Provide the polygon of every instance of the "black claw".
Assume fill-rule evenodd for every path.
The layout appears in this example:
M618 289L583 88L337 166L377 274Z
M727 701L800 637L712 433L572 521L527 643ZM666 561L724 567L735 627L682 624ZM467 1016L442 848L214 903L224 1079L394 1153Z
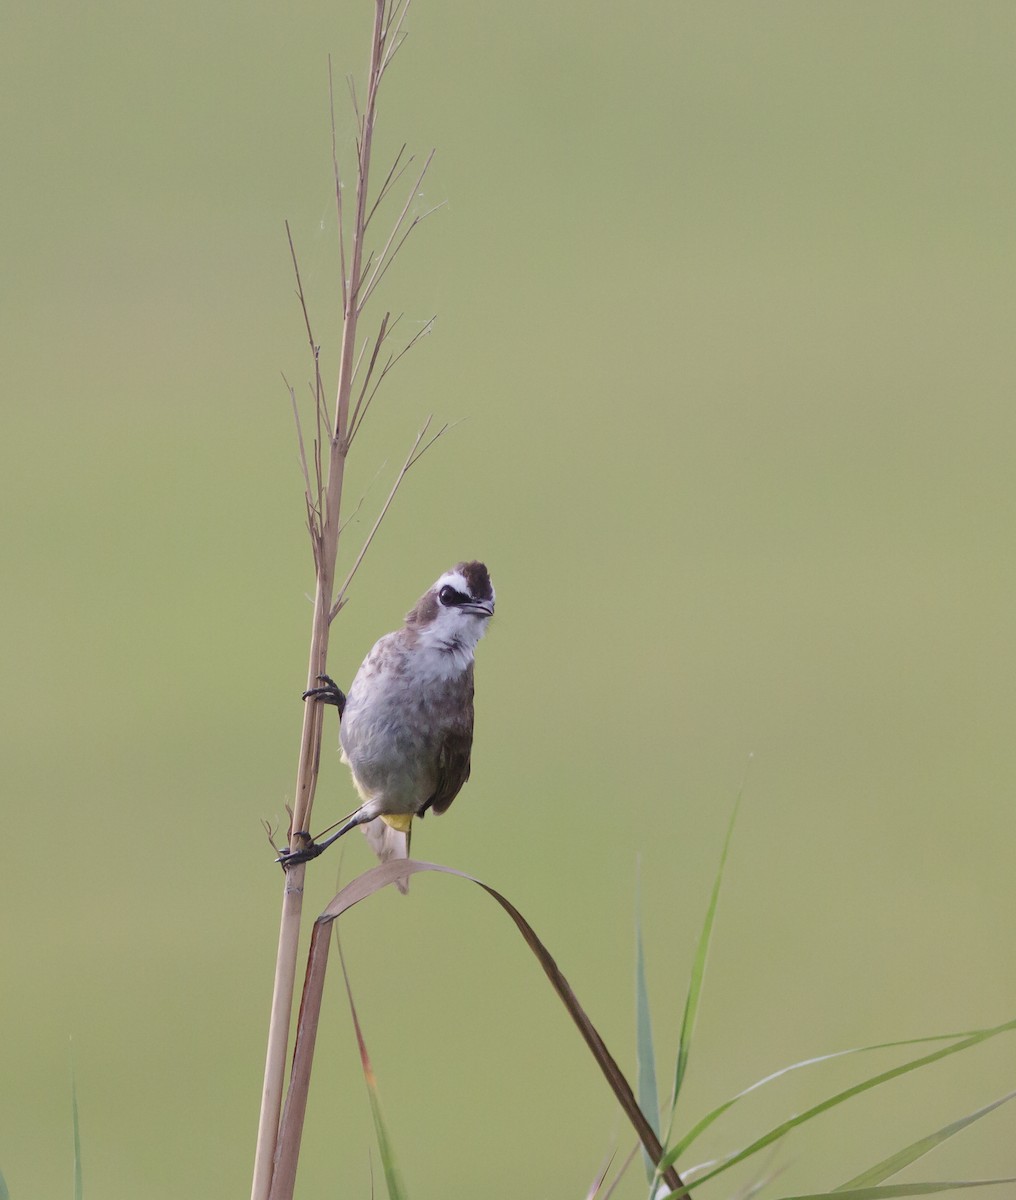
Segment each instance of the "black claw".
M306 848L298 850L283 849L276 860L284 869L297 864L310 861L322 853L323 848L312 842Z
M318 675L317 679L322 682L324 686L307 690L302 693L302 699L306 700L311 699L318 700L323 703L334 705L338 708L340 717L342 716L346 702L346 696L328 675Z

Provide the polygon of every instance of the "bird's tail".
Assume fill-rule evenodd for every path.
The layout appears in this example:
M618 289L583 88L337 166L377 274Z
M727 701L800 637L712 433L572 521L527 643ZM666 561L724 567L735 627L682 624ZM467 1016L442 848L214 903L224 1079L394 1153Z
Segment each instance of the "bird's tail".
M371 848L382 863L398 858L409 859L411 830L408 825L405 830L392 827L382 818L378 818L361 826ZM408 893L409 883L408 878L396 881L397 888L403 894Z

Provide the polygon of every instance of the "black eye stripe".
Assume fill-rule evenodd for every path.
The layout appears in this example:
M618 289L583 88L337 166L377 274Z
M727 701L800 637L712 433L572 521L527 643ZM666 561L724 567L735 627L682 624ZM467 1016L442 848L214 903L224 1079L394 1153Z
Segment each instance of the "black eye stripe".
M446 606L459 606L471 602L471 598L466 594L456 589L449 585L444 585L440 590L438 596L441 603Z

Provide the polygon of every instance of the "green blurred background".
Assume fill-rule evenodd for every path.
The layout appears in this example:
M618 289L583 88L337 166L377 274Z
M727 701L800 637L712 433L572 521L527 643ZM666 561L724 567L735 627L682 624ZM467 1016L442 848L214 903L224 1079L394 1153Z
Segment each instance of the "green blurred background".
M346 510L367 493L340 553L348 566L425 415L459 423L410 476L335 627L329 667L341 682L442 569L464 556L486 559L498 586L498 620L480 650L474 778L449 815L419 827L416 853L473 872L506 892L537 926L624 1066L633 1066L633 907L639 871L656 1032L670 1062L691 958L730 808L752 754L691 1067L684 1123L783 1063L855 1044L989 1024L1015 1015L1012 933L1016 564L1013 377L1016 9L1010 3L473 5L417 0L381 106L378 167L401 144L439 152L414 211L445 204L414 233L381 298L410 332L439 319L378 400L350 464ZM310 372L282 222L290 219L328 371L335 367L337 281L325 60L363 77L370 4L32 5L14 0L3 17L3 595L4 966L0 1162L15 1200L70 1194L70 1070L78 1080L87 1195L115 1199L248 1194L281 888L260 821L279 820L293 789L313 585L285 373L302 388ZM406 900L386 893L344 921L348 959L400 1161L411 1196L581 1196L610 1145L632 1139L582 1045L508 921L477 891L453 879L424 877ZM894 1148L1013 1087L1015 1047L997 1042L827 1117L780 1148L781 1192L833 1186ZM331 979L299 1183L305 1196L370 1195L371 1126L339 977ZM779 1083L709 1132L694 1160L726 1151L849 1080L898 1059L877 1057ZM915 1179L1016 1173L1013 1115L1004 1109L909 1173ZM327 753L315 816L322 825L353 805L346 769ZM310 871L308 913L333 894L336 856ZM350 163L354 122L341 104L339 152ZM355 837L345 849L345 875L371 862ZM732 1194L733 1173L704 1194Z

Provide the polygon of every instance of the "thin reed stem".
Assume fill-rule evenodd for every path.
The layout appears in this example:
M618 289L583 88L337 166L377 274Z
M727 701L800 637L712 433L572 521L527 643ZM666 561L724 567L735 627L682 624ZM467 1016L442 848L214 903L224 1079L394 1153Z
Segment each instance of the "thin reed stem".
M369 294L395 258L409 230L396 242L413 198L403 207L378 259L365 247L367 225L405 168L400 151L373 205L368 202L372 150L379 89L384 73L405 36L402 27L410 0L376 0L365 98L361 108L350 80L350 90L358 123L355 200L348 227L337 155L333 79L329 60L333 168L341 270L342 332L334 406L329 412L320 371L320 352L313 333L291 232L287 229L299 299L314 366L313 391L316 434L309 459L293 388L286 384L296 414L300 463L316 577L306 685L309 689L326 670L330 622L345 600L347 589L408 470L433 440L420 448L430 420L417 437L386 502L337 597L333 600L346 461L351 441L350 406L356 362L357 324ZM279 1145L279 1131L296 975L306 864L298 863L286 869L251 1200L291 1197L297 1149ZM304 709L289 839L291 849L306 845L319 769L323 706L307 704ZM371 391L361 390L354 412L358 429L378 385L401 354L387 361ZM386 313L371 365L391 329ZM282 1161L283 1174L273 1181Z

